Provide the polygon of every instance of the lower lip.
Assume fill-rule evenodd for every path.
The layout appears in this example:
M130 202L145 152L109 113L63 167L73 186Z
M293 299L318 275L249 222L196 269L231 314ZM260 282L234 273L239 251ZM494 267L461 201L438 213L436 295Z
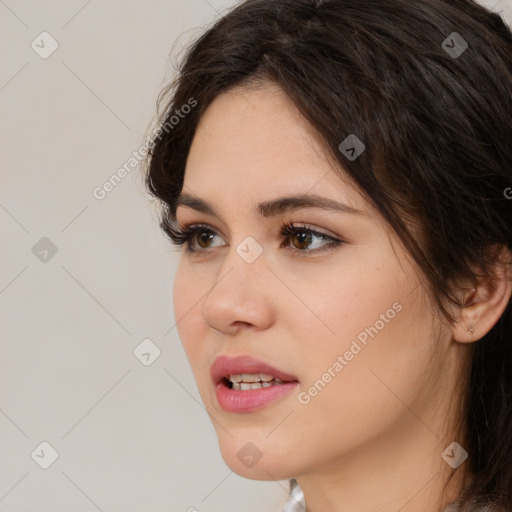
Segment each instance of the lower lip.
M239 413L255 411L264 407L270 403L288 394L300 384L296 381L258 389L248 390L234 390L230 388L221 381L216 387L216 396L221 407L228 412L235 412Z

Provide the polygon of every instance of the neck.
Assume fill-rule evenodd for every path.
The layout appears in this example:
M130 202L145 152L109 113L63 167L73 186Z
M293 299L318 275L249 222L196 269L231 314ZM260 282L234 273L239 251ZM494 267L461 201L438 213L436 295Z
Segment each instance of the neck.
M379 436L341 457L335 454L332 459L306 473L295 477L303 491L307 512L323 512L327 510L336 512L440 512L457 498L465 482L467 460L454 470L440 455L455 441L464 446L464 437L458 425L446 419L457 417L454 404L461 404L463 399L455 397L455 390L450 392L421 398L421 402L404 407L403 414ZM445 382L438 382L438 389L446 391ZM415 411L421 411L419 416Z
M455 471L439 456L451 442L424 438L419 446L416 439L410 438L402 440L400 447L381 439L368 449L366 453L353 454L343 459L343 468L331 466L323 472L299 476L297 480L303 491L308 512L321 512L326 510L338 512L376 512L439 512L457 498L462 485L462 472ZM433 460L432 453L437 453L439 460ZM452 477L447 486L450 475Z

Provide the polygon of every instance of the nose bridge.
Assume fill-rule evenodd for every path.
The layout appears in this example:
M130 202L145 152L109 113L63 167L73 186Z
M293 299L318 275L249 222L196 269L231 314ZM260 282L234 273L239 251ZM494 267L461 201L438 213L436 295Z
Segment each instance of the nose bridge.
M258 289L257 282L261 283L265 265L263 257L263 248L252 236L248 236L238 244L230 248L220 269L216 284L212 288L212 292L224 290L231 295L226 296L226 300L238 297L238 302L241 303L246 295L254 297L258 295L258 290L253 288L255 284Z
M239 242L231 246L227 252L223 263L219 272L219 279L226 279L235 280L249 284L253 281L257 282L261 280L262 273L265 273L264 252L263 246L252 235L248 235Z
M217 280L208 293L203 303L203 315L206 321L214 328L221 331L227 331L234 322L243 322L253 324L262 327L268 322L270 315L268 297L264 290L269 289L264 287L265 262L263 256L263 248L253 237L248 236L235 246L230 247L220 268Z

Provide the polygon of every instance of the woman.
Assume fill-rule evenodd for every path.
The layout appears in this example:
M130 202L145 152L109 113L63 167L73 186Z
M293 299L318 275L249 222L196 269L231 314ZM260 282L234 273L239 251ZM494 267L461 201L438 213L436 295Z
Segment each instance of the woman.
M174 244L184 247L174 284L174 306L178 329L202 399L214 425L224 461L235 473L254 480L291 480L291 494L284 510L420 512L512 510L512 168L512 35L501 19L471 0L246 0L216 22L189 50L179 74L159 99L165 108L148 160L147 187L163 203L161 226Z

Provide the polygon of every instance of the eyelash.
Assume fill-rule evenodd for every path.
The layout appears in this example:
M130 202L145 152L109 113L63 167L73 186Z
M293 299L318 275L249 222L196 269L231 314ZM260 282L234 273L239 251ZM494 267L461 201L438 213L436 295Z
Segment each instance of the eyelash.
M167 227L166 232L174 245L180 247L185 246L187 253L207 252L210 249L194 249L191 245L191 241L195 235L202 233L207 233L211 235L217 235L216 231L207 224L200 223L188 225L181 229ZM309 255L331 250L346 242L317 231L308 226L295 226L290 223L281 224L280 231L280 235L287 238L296 234L304 234L316 236L325 240L330 240L330 243L321 248L302 250L287 246L286 249L289 249L301 255L305 254Z

